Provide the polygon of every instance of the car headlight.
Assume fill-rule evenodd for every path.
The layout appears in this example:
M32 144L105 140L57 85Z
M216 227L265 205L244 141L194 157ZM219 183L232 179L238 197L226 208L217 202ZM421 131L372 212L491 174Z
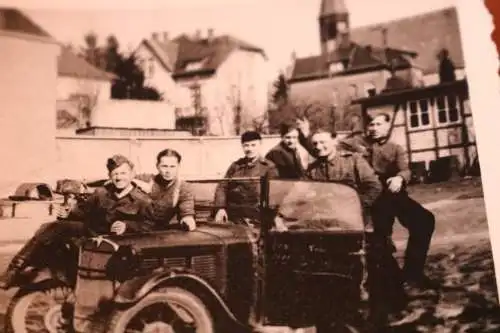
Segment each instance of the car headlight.
M121 282L125 281L131 276L132 276L139 266L138 254L131 245L121 245L113 254L110 258L106 266L106 272L108 277L116 281Z

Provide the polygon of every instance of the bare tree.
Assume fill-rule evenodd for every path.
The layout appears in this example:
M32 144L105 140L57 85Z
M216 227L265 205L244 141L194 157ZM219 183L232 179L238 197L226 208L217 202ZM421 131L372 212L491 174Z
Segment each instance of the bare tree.
M275 108L269 112L269 128L272 133L277 133L279 129L280 124L284 122L292 122L299 118L307 118L310 122L312 126L316 128L321 127L327 127L333 129L338 121L338 117L335 106L328 103L313 99L291 97L287 103Z
M77 78L77 87L76 92L70 95L69 99L75 104L78 111L79 127L89 127L91 124L92 115L98 105L100 90L101 92L100 82L96 82L85 77Z

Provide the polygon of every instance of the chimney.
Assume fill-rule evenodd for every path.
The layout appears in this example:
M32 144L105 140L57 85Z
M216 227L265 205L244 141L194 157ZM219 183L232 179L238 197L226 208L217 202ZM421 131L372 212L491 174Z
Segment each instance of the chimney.
M155 41L159 41L159 36L157 32L153 32L152 35L152 39Z
M388 29L386 27L382 27L381 29L382 39L382 46L383 48L387 48L388 46Z
M291 56L291 61L294 62L296 61L297 57L296 52L294 51L292 51Z
M207 39L209 42L213 41L214 37L214 30L213 28L209 28L207 31Z
M165 44L169 42L169 33L165 31L163 33L163 41Z

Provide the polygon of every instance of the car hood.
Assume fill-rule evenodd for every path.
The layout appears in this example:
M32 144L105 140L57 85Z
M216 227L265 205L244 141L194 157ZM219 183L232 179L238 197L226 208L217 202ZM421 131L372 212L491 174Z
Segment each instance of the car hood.
M240 243L251 243L251 230L247 227L243 226L223 225L203 225L192 231L170 230L118 236L112 235L103 237L119 245L130 245L139 250L144 250L158 248L183 247L219 245L226 245Z

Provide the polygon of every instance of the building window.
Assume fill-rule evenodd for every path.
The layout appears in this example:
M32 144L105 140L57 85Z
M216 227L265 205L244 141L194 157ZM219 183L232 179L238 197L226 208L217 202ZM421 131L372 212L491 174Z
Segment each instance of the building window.
M192 106L197 114L198 113L201 111L201 87L199 84L195 84L190 87L191 93L191 98Z
M155 67L155 63L154 58L151 57L148 62L148 69L147 73L148 77L152 77L154 75Z
M409 103L409 113L410 127L412 128L425 127L430 125L429 106L428 100L424 99L423 100L411 101Z
M334 62L329 65L329 73L331 74L335 74L340 72L343 71L344 67L342 63L340 62Z
M202 69L204 65L205 61L205 59L201 59L201 60L192 61L188 61L185 66L185 71L194 71Z
M456 97L457 96L449 95L447 96L439 96L436 100L437 120L439 124L445 124L458 122L459 120L458 101Z
M326 22L326 39L329 40L333 39L336 37L337 31L336 22L333 20L328 20L330 21Z

